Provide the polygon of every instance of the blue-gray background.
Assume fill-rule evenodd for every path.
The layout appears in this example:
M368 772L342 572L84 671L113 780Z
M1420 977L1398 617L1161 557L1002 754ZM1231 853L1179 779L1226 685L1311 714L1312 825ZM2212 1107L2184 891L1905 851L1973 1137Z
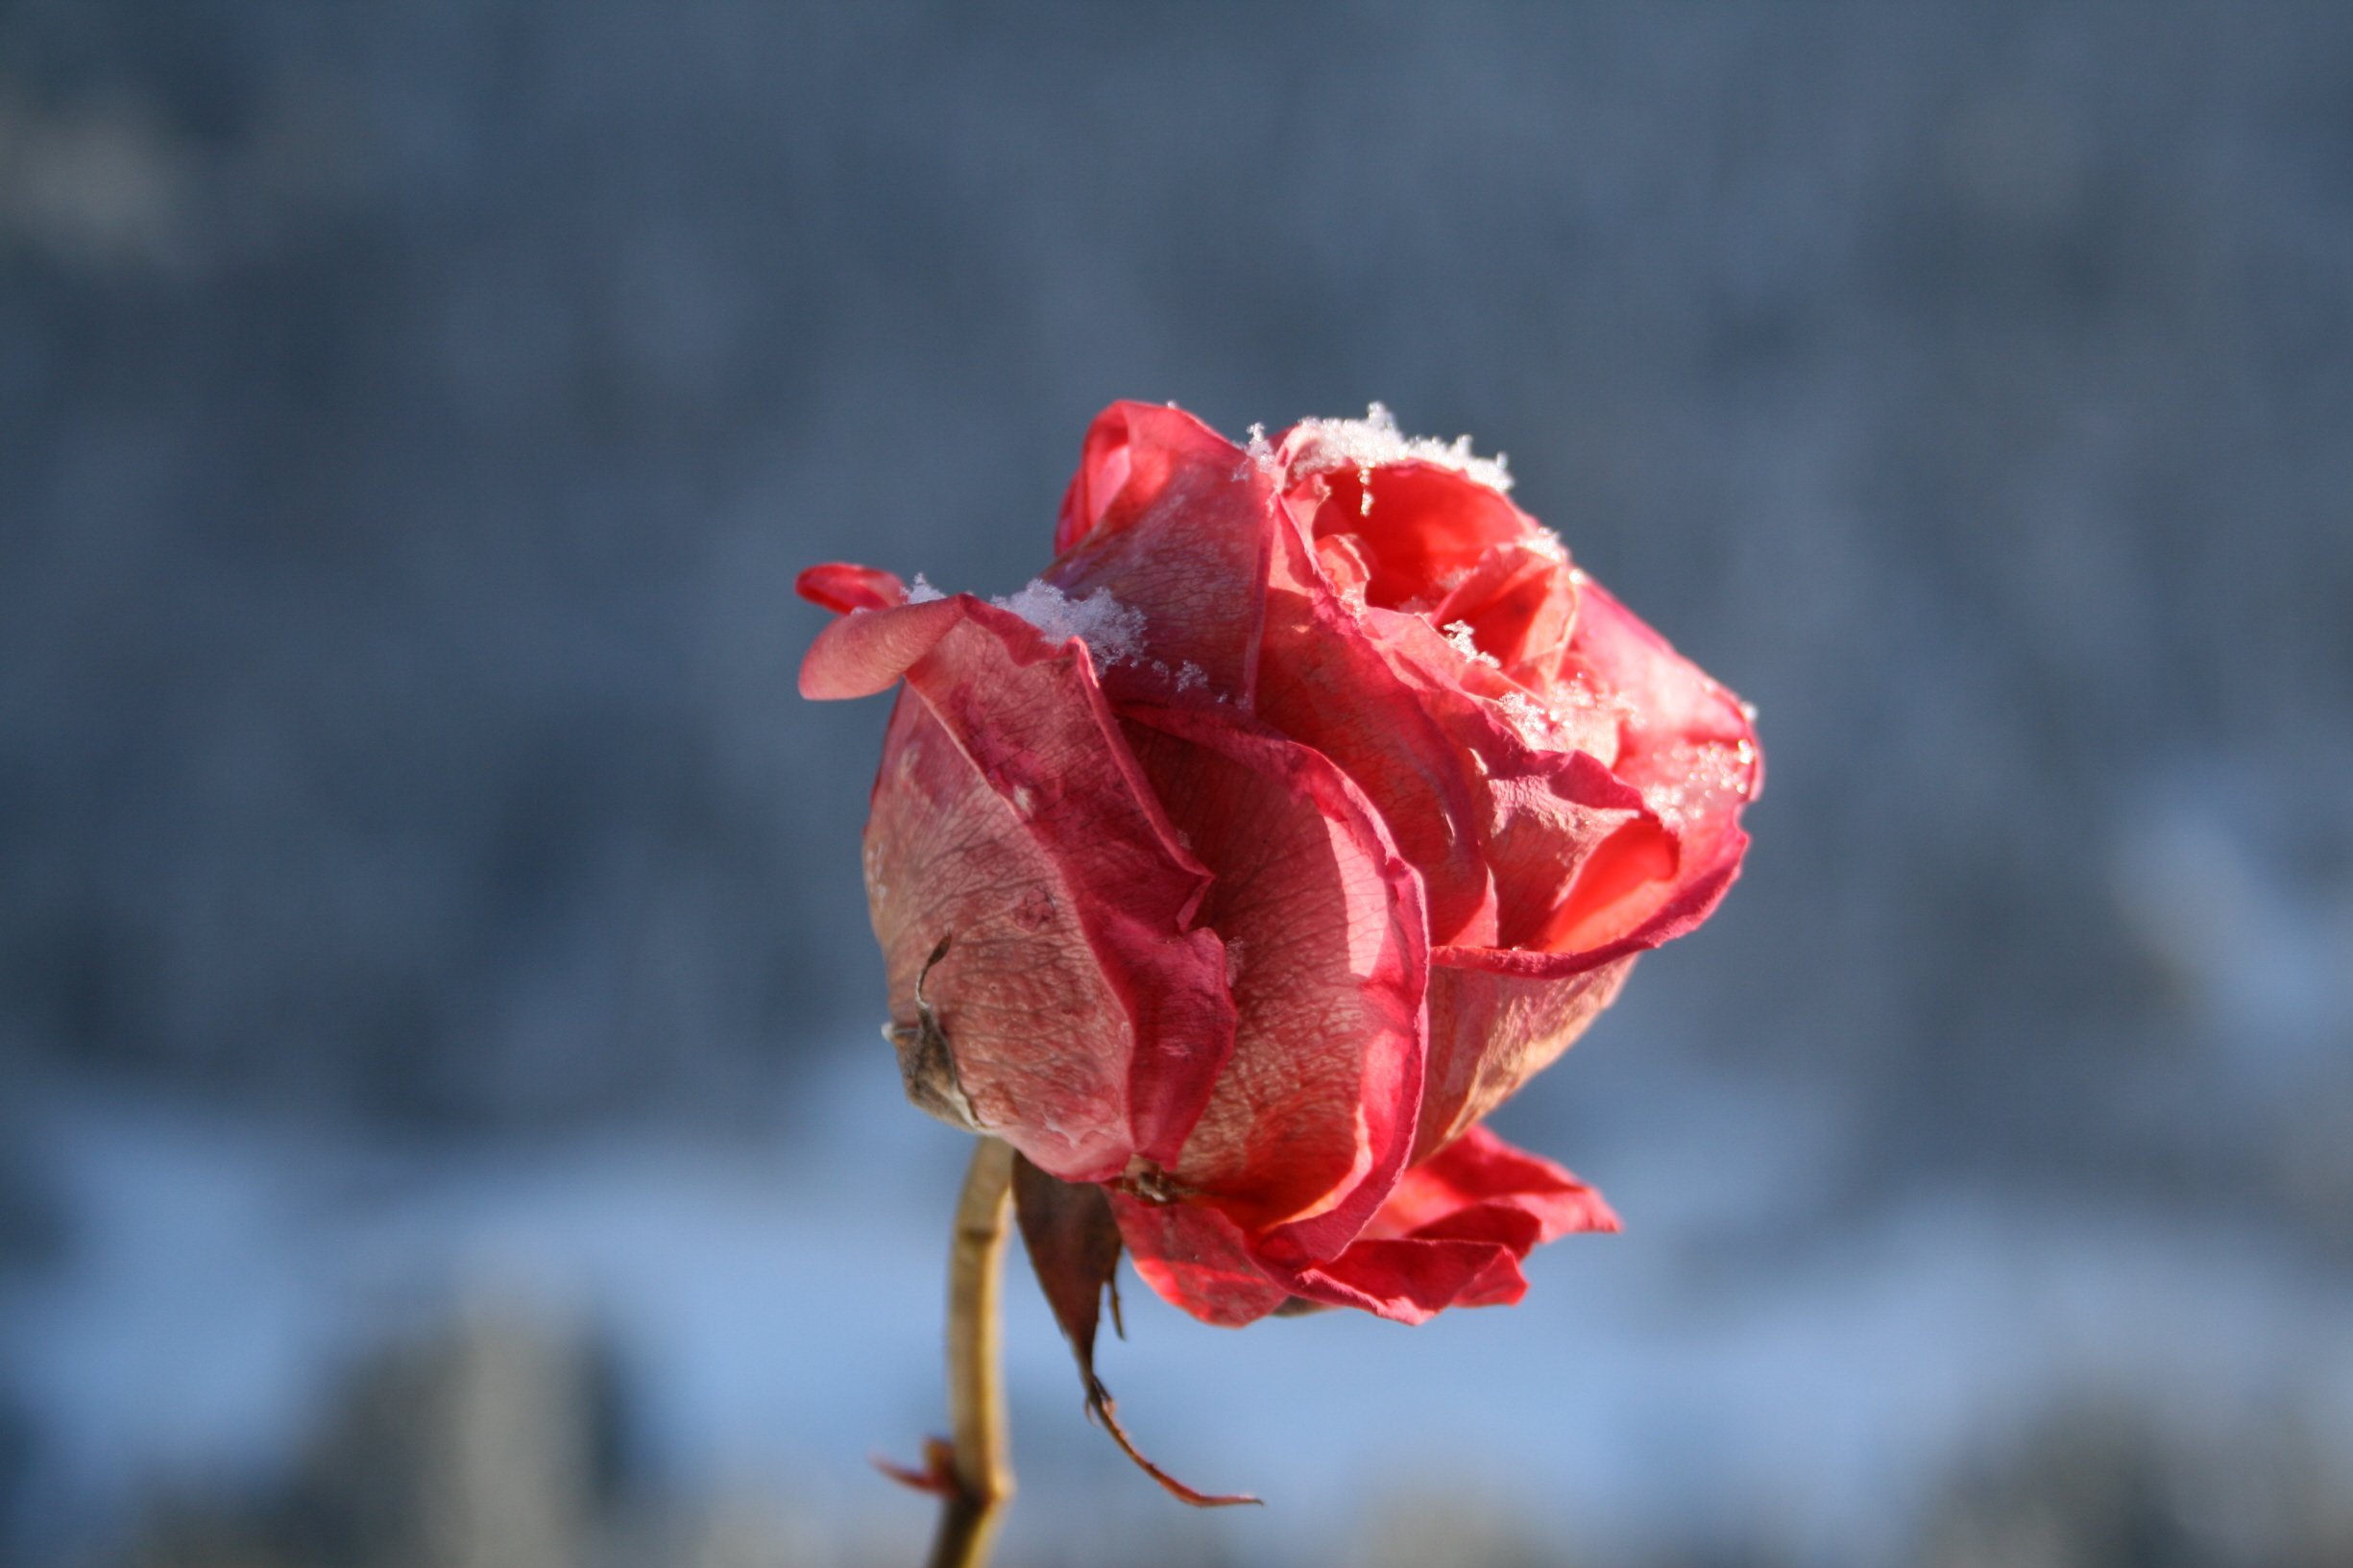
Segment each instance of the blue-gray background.
M822 617L789 593L798 567L842 557L1001 593L1037 569L1084 422L1110 398L1175 399L1227 431L1387 401L1409 428L1508 451L1521 500L1627 601L1758 706L1772 774L1748 875L1705 931L1646 962L1618 1008L1502 1124L1603 1185L1632 1229L1540 1254L1528 1305L1407 1331L1329 1316L1215 1335L1144 1300L1106 1368L1136 1429L1191 1480L1269 1493L1267 1513L1181 1518L1087 1431L1041 1309L1015 1304L1016 1416L1028 1476L1007 1561L2305 1564L2353 1551L2353 10L2300 5L1140 8L13 3L0 11L0 1556L53 1564L901 1560L924 1510L861 1470L935 1423L936 1254L959 1148L898 1100L853 848L885 705L803 706L791 671Z

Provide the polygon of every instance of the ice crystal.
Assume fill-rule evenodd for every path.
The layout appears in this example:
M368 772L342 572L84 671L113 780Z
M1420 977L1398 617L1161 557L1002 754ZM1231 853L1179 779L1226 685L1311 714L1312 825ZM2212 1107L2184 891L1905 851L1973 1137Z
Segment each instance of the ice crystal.
M1448 467L1502 494L1513 486L1504 453L1487 459L1473 454L1468 434L1446 444L1434 438L1403 436L1391 410L1375 400L1363 420L1313 419L1302 421L1290 438L1295 446L1290 466L1293 474L1311 474L1354 468L1364 476L1376 467L1412 459Z

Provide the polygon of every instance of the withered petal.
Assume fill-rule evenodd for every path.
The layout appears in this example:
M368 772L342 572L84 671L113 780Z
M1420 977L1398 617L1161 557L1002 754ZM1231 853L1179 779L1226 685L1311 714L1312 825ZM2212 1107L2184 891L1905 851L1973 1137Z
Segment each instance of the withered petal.
M1062 1182L1017 1156L1014 1177L1015 1208L1026 1247L1042 1289L1072 1349L1091 1412L1128 1458L1170 1493L1192 1506L1207 1508L1257 1503L1255 1496L1206 1494L1176 1479L1142 1453L1117 1419L1116 1405L1095 1369L1094 1349L1106 1291L1116 1304L1115 1279L1122 1236L1104 1190L1093 1184Z

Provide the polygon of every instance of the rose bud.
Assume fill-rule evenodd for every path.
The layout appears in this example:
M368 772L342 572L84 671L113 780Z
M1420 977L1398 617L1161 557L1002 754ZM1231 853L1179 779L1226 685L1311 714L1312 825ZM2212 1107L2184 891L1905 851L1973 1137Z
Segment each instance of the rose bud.
M808 653L799 683L809 698L861 697L900 682L863 841L872 921L886 958L893 1038L912 1098L938 1117L1006 1140L1025 1158L1024 1225L1053 1179L1085 1187L1070 1212L1101 1215L1156 1292L1204 1321L1242 1325L1290 1303L1350 1306L1412 1323L1446 1308L1517 1301L1529 1249L1565 1232L1615 1228L1600 1196L1555 1164L1506 1146L1480 1120L1565 1049L1607 1004L1639 953L1697 926L1737 875L1762 768L1747 710L1574 567L1558 540L1512 503L1502 464L1399 434L1377 404L1366 422L1311 421L1244 449L1176 408L1121 402L1096 419L1062 506L1052 567L1019 594L993 602L843 564L805 571L802 594L839 614Z

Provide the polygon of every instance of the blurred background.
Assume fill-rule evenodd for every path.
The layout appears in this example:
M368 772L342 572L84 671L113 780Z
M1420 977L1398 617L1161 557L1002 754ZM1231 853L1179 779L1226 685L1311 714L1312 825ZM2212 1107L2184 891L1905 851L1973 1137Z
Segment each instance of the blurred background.
M1091 1432L1044 1306L1016 1291L1008 1333L1022 1492L1004 1563L1675 1568L2341 1568L2353 1546L2353 10L2330 5L1074 8L16 2L0 6L0 1558L36 1568L891 1564L914 1559L931 1509L865 1468L937 1428L941 1256L963 1144L901 1102L854 847L886 704L803 705L793 669L823 616L789 591L798 567L842 557L997 593L1035 572L1086 421L1111 398L1176 399L1226 431L1388 402L1408 429L1508 451L1520 501L1679 646L1757 703L1772 771L1746 879L1705 931L1650 958L1609 1018L1498 1120L1610 1194L1629 1231L1540 1251L1527 1304L1406 1329L1339 1315L1213 1332L1135 1290L1104 1370L1143 1444L1189 1481L1265 1494L1267 1509L1188 1515Z

